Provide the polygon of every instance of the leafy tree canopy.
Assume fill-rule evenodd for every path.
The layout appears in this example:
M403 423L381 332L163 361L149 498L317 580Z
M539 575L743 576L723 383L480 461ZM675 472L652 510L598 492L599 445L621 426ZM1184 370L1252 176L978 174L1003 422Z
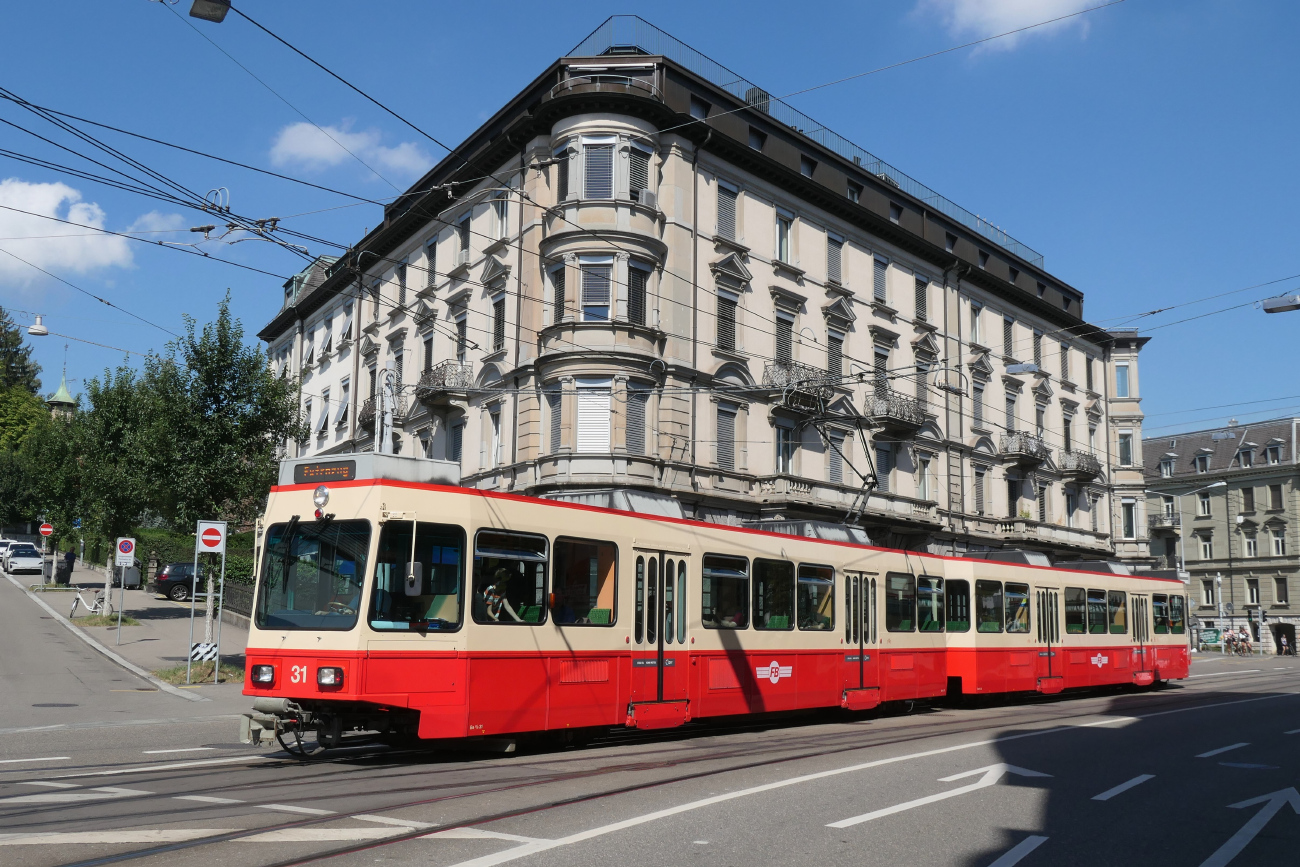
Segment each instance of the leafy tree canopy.
M15 324L7 311L0 307L0 388L5 390L15 387L23 389L34 395L39 393L41 385L39 376L42 367L31 359L31 347L24 344L24 339L20 327Z

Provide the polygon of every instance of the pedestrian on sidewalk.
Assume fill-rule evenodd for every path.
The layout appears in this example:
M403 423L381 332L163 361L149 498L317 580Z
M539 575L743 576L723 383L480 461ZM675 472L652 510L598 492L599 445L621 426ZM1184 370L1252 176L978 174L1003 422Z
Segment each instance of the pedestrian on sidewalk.
M1281 655L1285 656L1289 655L1288 642L1286 633L1280 633L1280 641Z

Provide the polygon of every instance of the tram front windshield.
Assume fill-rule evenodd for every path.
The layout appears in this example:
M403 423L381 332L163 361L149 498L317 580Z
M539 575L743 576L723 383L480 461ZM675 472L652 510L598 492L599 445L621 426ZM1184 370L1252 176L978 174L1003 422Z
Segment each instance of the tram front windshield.
M413 545L410 521L388 521L381 530L375 568L374 590L369 620L371 628L380 631L444 631L457 629L462 621L464 531L458 526L419 522Z
M291 522L272 525L266 533L266 546L257 597L256 624L262 629L305 630L348 630L356 625L366 567L371 530L369 521L357 520L302 523L295 518Z

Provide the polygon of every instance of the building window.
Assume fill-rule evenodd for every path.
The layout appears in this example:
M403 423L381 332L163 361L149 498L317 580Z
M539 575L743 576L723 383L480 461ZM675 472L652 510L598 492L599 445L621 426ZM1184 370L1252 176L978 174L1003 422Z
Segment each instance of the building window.
M828 452L827 457L828 481L834 484L843 484L844 449L846 444L846 438L843 434L833 433L828 436Z
M557 201L564 202L570 195L570 158L567 145L556 150L553 157L557 162Z
M737 241L737 222L736 218L737 208L738 190L719 181L717 196L717 235L725 239Z
M707 119L710 107L709 103L697 97L692 96L690 102L690 113L692 117L701 120Z
M827 375L833 379L837 380L843 377L843 351L844 335L832 331L828 332L827 343Z
M1130 390L1129 367L1126 363L1116 364L1116 396L1122 398L1126 398L1130 396Z
M504 350L506 337L506 299L504 293L493 300L492 306L493 351Z
M1274 511L1283 509L1283 489L1281 484L1268 485L1269 495L1269 509Z
M873 369L874 391L877 396L886 396L889 392L889 359L888 350L876 345L873 355Z
M917 462L916 484L917 488L917 498L926 501L934 499L935 492L933 488L932 469L933 457L928 455L919 455Z
M403 382L404 368L404 353L400 351L394 354L392 369L394 378L394 396L399 399Z
M492 208L494 238L499 240L504 239L508 236L508 201L507 194L503 191L497 191L493 196L491 204Z
M776 474L794 474L793 464L796 446L795 433L793 429L778 425L775 429L776 441Z
M641 192L650 189L650 168L651 156L650 152L636 145L631 145L628 154L629 178L629 196L634 201L639 201Z
M372 399L376 396L377 382L377 371L375 366L370 366L367 368L368 380L368 389L367 396Z
M1200 558L1203 560L1209 560L1213 559L1213 547L1211 535L1206 534L1198 537L1200 552Z
M1006 316L1003 320L1003 353L1006 358L1014 358L1014 320Z
M1270 465L1275 465L1281 462L1281 446L1269 446L1266 450L1266 462Z
M381 297L381 286L380 281L376 280L371 284L370 293L372 304L372 320L377 321L380 315Z
M1062 380L1067 381L1071 379L1070 359L1069 348L1068 344L1062 343L1060 346L1060 372Z
M974 470L974 501L973 505L975 514L982 515L986 514L985 497L985 493L987 473L987 468L977 466Z
M1007 496L1007 514L1009 518L1015 518L1019 516L1019 501L1021 490L1021 485L1020 480L1009 476L1006 480Z
M1121 504L1123 531L1123 537L1126 539L1132 539L1136 538L1137 532L1137 516L1136 518L1137 507L1135 502L1130 500L1125 500Z
M558 324L564 320L566 303L565 268L562 264L550 270L553 298L553 307L554 311L553 322Z
M1128 467L1133 466L1133 433L1129 432L1121 431L1118 436L1118 444L1119 462L1120 466Z
M983 338L981 324L981 318L982 306L973 302L972 301L970 309L970 342L977 344L983 344Z
M893 456L892 445L876 445L876 462L877 490L882 493L891 493L891 481L893 466Z
M803 175L810 178L814 175L817 165L817 161L807 156L801 156L800 163L800 170Z
M766 134L755 128L749 127L749 146L754 150L762 151L766 140Z
M1202 580L1202 605L1211 606L1215 604L1214 595L1214 584L1213 580Z
M1047 485L1039 483L1036 487L1038 520L1041 523L1046 523L1048 519L1048 489Z
M975 384L972 390L972 426L975 428L984 428L984 399L985 387L981 384Z
M395 270L395 278L398 285L397 298L397 302L399 307L405 306L407 297L407 265L404 263L397 266Z
M321 413L316 428L318 436L323 437L327 434L331 415L330 389L327 388L322 390L321 399Z
M552 386L546 390L545 395L549 418L549 453L556 454L561 450L563 429L562 420L562 404L563 394L560 386Z
M446 459L451 462L458 464L462 462L463 443L463 439L465 424L462 422L452 426L449 430L448 434L446 452Z
M1198 516L1211 516L1211 495L1207 492L1200 492L1198 495Z
M793 217L778 211L776 218L776 256L779 261L788 264L792 263L791 238L793 222Z
M489 413L490 429L490 452L488 458L488 466L495 467L500 466L502 462L502 447L501 414L499 410L494 410Z
M945 233L945 250L949 253L954 253L958 238L953 234L949 233Z
M644 388L632 386L628 388L627 403L626 430L625 436L627 453L637 455L646 455L646 426L647 408L650 392Z
M470 250L471 234L470 230L472 213L467 212L460 221L457 226L457 230L459 249L462 255L460 264L467 264L468 260L468 254Z
M1160 474L1162 478L1168 478L1172 477L1174 469L1174 463L1172 459L1162 459L1160 462Z
M1254 558L1258 556L1258 552L1257 537L1253 534L1247 534L1244 539L1244 556L1247 558Z
M578 452L593 453L609 453L611 445L610 434L612 381L607 378L582 378L577 379L577 426L576 447Z
M1037 296L1042 299L1045 295L1047 287L1043 282L1036 282Z
M853 181L848 181L846 193L848 199L854 203L860 203L863 186Z
M427 372L431 370L433 366L433 334L431 333L424 336L422 340L422 372Z
M986 269L989 259L989 254L982 250L978 252L978 263L980 269Z
M1259 580L1251 578L1246 580L1247 598L1247 604L1259 605Z
M1088 499L1090 515L1090 524L1092 532L1099 532L1100 523L1099 518L1100 517L1098 508L1099 498L1095 495L1089 495Z
M1272 556L1277 557L1285 556L1285 539L1284 530L1275 527L1270 533L1271 539Z
M792 361L794 325L793 319L786 315L778 314L775 320L775 363L788 366Z
M343 379L340 384L340 395L338 403L338 408L335 413L333 422L336 428L346 427L347 423L350 404L350 394L351 384L349 379Z
M1009 275L1008 279L1011 284L1016 284L1020 275L1020 270L1014 267L1009 267Z
M456 337L456 359L458 363L465 364L466 352L468 347L467 324L467 318L466 314L462 313L455 319Z
M919 409L923 412L928 412L928 399L929 395L927 381L930 365L925 362L920 362L916 364L916 398Z
M1162 514L1167 518L1173 517L1175 510L1175 497L1167 495L1162 495Z
M1040 437L1044 437L1046 432L1045 428L1046 406L1042 404L1037 404L1035 415L1035 432Z
M1071 490L1065 491L1065 503L1066 525L1070 527L1074 527L1074 519L1077 508L1077 494Z
M876 257L873 261L873 296L875 301L882 304L886 303L888 299L887 292L887 276L888 262Z
M603 139L599 141L584 141L583 154L584 199L608 199L613 197L613 162L614 144L612 139L607 141Z
M719 289L717 296L717 338L716 343L719 349L727 351L735 351L737 344L737 317L738 297Z
M1210 465L1210 455L1199 455L1195 457L1194 462L1195 469L1198 474L1203 474L1209 471Z
M928 321L928 281L918 277L915 281L915 319L922 321Z
M1009 393L1005 399L1005 410L1006 416L1005 425L1007 432L1014 432L1018 427L1016 413L1016 398L1014 393Z
M580 257L582 295L581 300L582 322L609 321L610 307L612 260L605 257Z
M1094 390L1094 359L1090 356L1085 359L1085 388L1090 391Z
M1043 335L1041 331L1034 330L1032 337L1033 363L1041 369L1043 365L1042 342Z
M1279 576L1274 579L1275 585L1275 603L1279 605L1285 605L1289 604L1289 590L1286 578Z
M1063 451L1069 452L1073 450L1073 416L1069 414L1063 414Z
M889 217L890 221L896 224L900 223L903 212L902 206L896 203L890 202Z
M734 406L719 404L717 409L716 428L716 458L719 469L726 471L735 471L735 434L737 410Z
M1240 468L1253 468L1253 450L1249 449L1241 449L1238 454L1238 459Z
M1247 512L1253 512L1255 509L1255 492L1253 487L1246 487L1241 489L1242 501L1242 511Z
M641 325L646 325L646 308L647 290L650 275L649 270L634 261L629 267L628 290L628 319L632 324Z
M842 259L843 239L835 235L827 234L827 278L830 283L842 284Z

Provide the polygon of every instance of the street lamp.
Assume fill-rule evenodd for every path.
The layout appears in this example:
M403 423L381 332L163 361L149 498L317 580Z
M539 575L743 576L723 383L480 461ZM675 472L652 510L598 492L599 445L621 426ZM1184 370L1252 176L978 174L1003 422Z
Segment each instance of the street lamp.
M1300 309L1300 293L1292 292L1283 295L1267 299L1262 302L1262 307L1265 313L1276 313L1294 311Z
M214 23L222 23L231 8L230 0L193 0L189 16Z
M1011 375L1026 374L1037 374L1041 372L1039 365L1032 363L1018 363L1006 366L1006 373Z
M49 334L47 327L43 323L43 317L39 314L35 316L35 322L27 330L28 335L33 337L46 336Z

